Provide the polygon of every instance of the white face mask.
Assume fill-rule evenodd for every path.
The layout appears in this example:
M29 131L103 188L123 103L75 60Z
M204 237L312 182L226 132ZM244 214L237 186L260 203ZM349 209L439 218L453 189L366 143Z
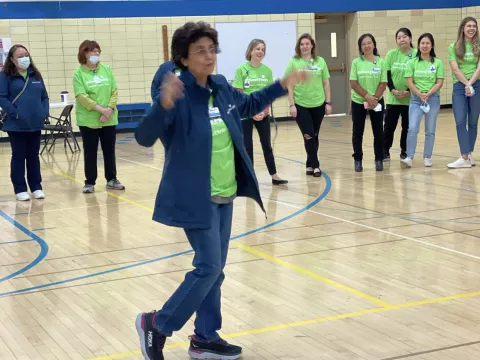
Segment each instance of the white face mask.
M17 58L18 66L22 69L26 70L30 66L31 62L29 57L27 56L28 57Z
M99 61L99 56L90 56L89 58L89 62L94 65L96 65Z
M381 103L378 103L376 107L373 109L375 112L379 112L382 111L382 107Z
M422 106L421 104L420 108L424 113L428 113L430 109L430 107L428 103L429 102L424 102L426 103L422 103Z

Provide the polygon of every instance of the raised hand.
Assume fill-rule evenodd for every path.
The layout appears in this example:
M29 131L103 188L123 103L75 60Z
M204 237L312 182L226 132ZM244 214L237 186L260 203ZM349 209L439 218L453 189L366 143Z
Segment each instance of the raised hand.
M171 73L167 73L164 78L161 88L161 97L160 102L163 108L168 109L166 110L173 108L175 101L183 97L184 84L178 77Z

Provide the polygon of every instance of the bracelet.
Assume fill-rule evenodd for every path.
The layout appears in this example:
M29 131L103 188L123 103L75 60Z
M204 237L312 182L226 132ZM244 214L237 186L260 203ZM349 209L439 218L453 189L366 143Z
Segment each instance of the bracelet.
M288 107L292 108L290 107L295 107L295 105L291 105Z

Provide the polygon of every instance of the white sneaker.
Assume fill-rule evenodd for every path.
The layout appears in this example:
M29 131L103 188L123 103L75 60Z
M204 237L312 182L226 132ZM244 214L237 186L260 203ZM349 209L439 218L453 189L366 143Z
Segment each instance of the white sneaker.
M16 195L16 200L21 201L29 201L30 199L30 197L28 193L26 192L22 192L17 194Z
M455 161L453 162L448 164L447 167L450 168L454 169L461 168L471 168L472 166L470 160L466 160L461 157L460 157Z
M44 199L45 197L45 195L43 191L41 190L37 190L32 193L32 194L35 199Z
M475 160L473 159L472 154L469 154L468 157L469 162L470 160L471 166L475 166L476 164Z
M432 159L430 158L425 158L424 161L424 166L427 167L432 167Z
M411 168L412 166L412 162L413 162L412 158L408 157L404 158L406 159L401 159L400 162L401 162L401 166L404 168Z

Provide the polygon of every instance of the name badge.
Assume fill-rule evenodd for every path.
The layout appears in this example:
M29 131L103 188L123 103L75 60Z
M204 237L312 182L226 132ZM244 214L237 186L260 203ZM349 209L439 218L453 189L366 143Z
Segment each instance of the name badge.
M94 82L98 84L101 82L100 78L99 77L95 75L94 78Z
M218 107L209 107L209 118L211 119L220 118L221 116Z
M372 72L375 73L380 73L381 71L381 69L377 67L373 67Z
M314 65L310 65L308 68L308 69L313 71L314 70L318 70L319 68L318 67Z

